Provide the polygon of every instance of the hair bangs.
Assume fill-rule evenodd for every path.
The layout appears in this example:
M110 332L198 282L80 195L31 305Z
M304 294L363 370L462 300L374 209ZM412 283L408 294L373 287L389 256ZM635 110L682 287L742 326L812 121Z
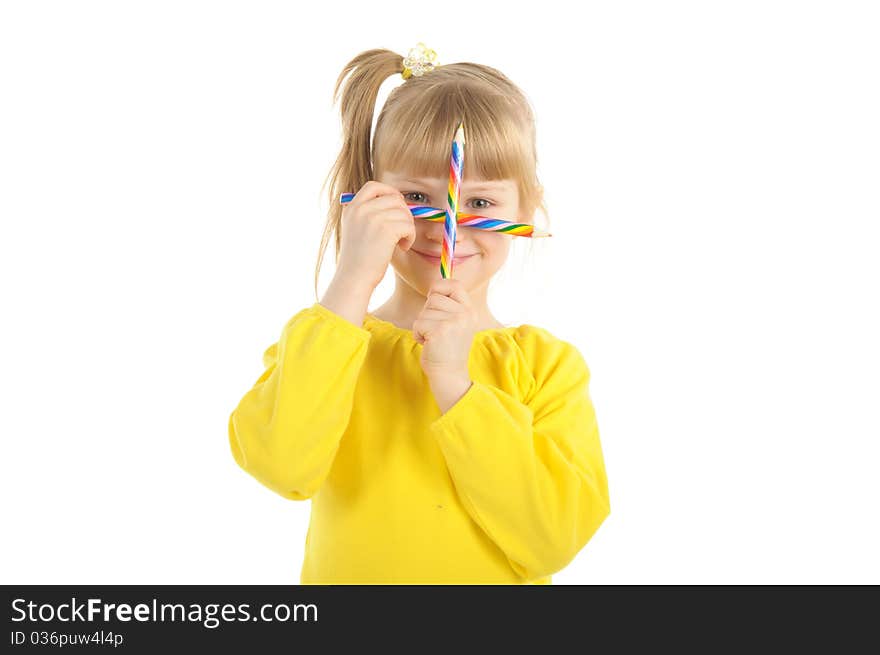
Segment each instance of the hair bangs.
M512 179L522 184L528 179L529 154L522 149L521 120L512 114L511 108L499 94L452 92L437 86L438 93L428 94L423 103L386 107L377 123L374 147L374 160L377 178L380 172L398 172L420 177L443 178L448 177L452 143L459 121L464 123L465 140L463 172L464 178L490 180ZM430 98L431 94L436 96L434 103Z

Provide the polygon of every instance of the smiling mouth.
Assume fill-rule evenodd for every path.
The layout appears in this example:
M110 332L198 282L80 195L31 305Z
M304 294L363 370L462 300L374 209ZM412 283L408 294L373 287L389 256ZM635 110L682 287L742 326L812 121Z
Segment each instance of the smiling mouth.
M440 261L440 255L434 256L423 253L419 251L413 250L419 257L433 264L439 265ZM475 256L475 252L474 254L465 255L461 256L454 254L453 259L453 263L456 264L467 260Z

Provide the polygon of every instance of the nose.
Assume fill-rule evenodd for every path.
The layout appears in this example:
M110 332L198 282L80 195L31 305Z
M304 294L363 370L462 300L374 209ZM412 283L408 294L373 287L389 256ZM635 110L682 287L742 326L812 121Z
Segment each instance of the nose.
M430 221L426 227L425 236L428 240L433 242L442 243L445 230L444 222L440 222ZM462 242L462 230L456 229L455 246Z

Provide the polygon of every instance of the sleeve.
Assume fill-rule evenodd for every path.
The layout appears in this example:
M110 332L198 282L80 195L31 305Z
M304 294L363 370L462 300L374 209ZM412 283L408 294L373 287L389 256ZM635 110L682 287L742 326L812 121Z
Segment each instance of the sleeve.
M516 573L527 580L547 576L565 567L589 540L610 513L608 486L594 408L588 390L590 371L576 347L560 339L556 344L546 342L536 358L535 385L523 403L497 387L474 380L460 400L431 424L431 430L443 454L460 499L471 517L505 554Z
M357 379L366 355L371 332L353 324L317 302L293 316L283 328L279 341L268 348L263 355L264 372L241 400L230 416L228 426L229 442L235 462L262 484L288 499L301 500L309 498L317 491L329 472L341 438L349 421Z

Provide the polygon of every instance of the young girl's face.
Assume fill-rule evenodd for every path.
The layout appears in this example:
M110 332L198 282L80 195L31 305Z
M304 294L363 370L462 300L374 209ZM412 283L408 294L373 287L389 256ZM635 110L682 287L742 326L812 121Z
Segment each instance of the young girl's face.
M511 235L458 226L454 251L453 277L462 281L470 292L487 283L506 261L510 248ZM409 250L405 251L396 246L391 262L397 273L422 294L426 296L431 283L438 278L444 228L444 223L415 218L416 239ZM519 203L517 186L513 180L484 180L464 178L461 183L459 212L526 222L519 214ZM399 189L408 204L417 204L440 208L446 208L448 179L415 177L399 173L383 172L377 180Z

